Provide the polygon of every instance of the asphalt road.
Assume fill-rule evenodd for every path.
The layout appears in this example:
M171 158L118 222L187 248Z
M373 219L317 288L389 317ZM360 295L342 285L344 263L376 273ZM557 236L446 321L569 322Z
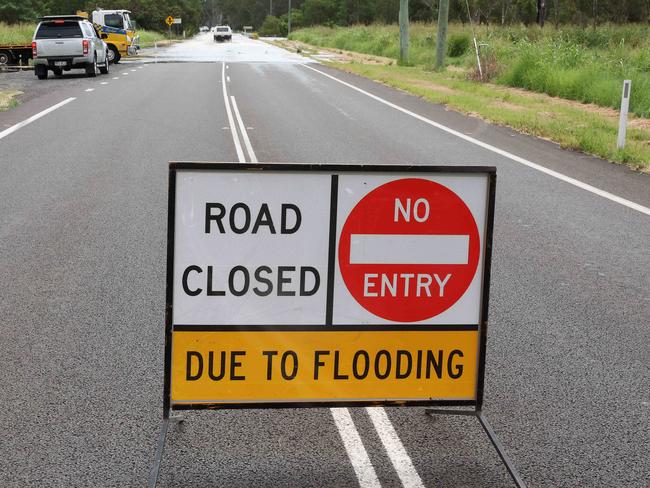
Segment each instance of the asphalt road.
M2 340L0 344L0 486L145 486L153 460L162 407L167 197L167 162L173 160L238 161L223 96L222 69L228 95L235 99L258 161L497 166L498 179L484 411L527 484L532 487L650 487L650 216L625 202L650 208L650 177L461 115L375 83L316 64L263 43L236 37L233 43L215 45L207 35L94 79L47 80L48 88L0 117L1 132L70 97L75 99L8 134L0 132L0 305ZM424 415L422 408L353 409L332 411L325 409L185 412L186 422L170 429L158 486L377 486L480 487L513 486L509 476L475 418ZM614 201L425 123L411 114L422 116L497 148L624 199ZM355 457L349 446L361 441L370 462ZM395 105L390 106L323 74L327 74Z

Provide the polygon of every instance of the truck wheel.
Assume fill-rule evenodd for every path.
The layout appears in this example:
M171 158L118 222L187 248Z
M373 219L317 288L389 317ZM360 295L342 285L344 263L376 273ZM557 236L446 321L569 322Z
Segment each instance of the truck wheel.
M12 60L12 57L9 51L0 51L0 65L6 65L11 64Z
M115 64L119 63L121 56L119 52L115 46L111 45L108 45L109 49L107 53L108 55L109 62Z
M43 65L37 65L35 68L35 73L39 80L42 80L47 79L48 73L47 67Z
M97 66L97 57L95 53L93 60L93 62L87 65L86 68L86 75L89 77L95 77L97 74L98 69Z

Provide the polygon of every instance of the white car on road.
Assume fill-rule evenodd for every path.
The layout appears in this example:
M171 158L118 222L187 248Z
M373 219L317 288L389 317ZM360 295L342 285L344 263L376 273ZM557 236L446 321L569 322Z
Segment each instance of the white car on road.
M227 40L230 41L232 38L232 29L228 26L216 26L213 37L215 42L219 42Z
M42 18L36 29L32 43L32 50L35 73L39 79L47 79L49 69L58 77L64 72L73 69L84 69L87 75L93 77L99 73L108 74L109 70L109 60L107 55L108 47L91 23L82 16L68 16L47 16Z

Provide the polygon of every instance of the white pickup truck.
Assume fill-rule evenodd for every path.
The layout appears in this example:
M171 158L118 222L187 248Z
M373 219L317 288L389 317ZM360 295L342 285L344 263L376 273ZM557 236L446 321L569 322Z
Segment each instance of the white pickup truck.
M109 71L109 59L107 55L108 48L105 42L101 39L92 23L80 16L47 16L42 18L36 29L32 44L32 53L36 76L40 79L47 79L49 69L58 77L65 71L73 69L84 69L89 77L95 76L100 72L107 75Z
M228 26L215 26L213 37L215 42L228 41L232 40L232 29Z

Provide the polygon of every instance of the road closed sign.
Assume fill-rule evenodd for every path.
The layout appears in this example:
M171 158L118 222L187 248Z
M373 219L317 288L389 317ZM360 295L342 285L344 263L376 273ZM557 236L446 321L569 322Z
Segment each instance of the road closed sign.
M495 169L482 167L429 167L191 163L170 163L165 376L165 405L175 409L218 407L352 405L374 404L457 405L481 404L482 393L494 197Z

